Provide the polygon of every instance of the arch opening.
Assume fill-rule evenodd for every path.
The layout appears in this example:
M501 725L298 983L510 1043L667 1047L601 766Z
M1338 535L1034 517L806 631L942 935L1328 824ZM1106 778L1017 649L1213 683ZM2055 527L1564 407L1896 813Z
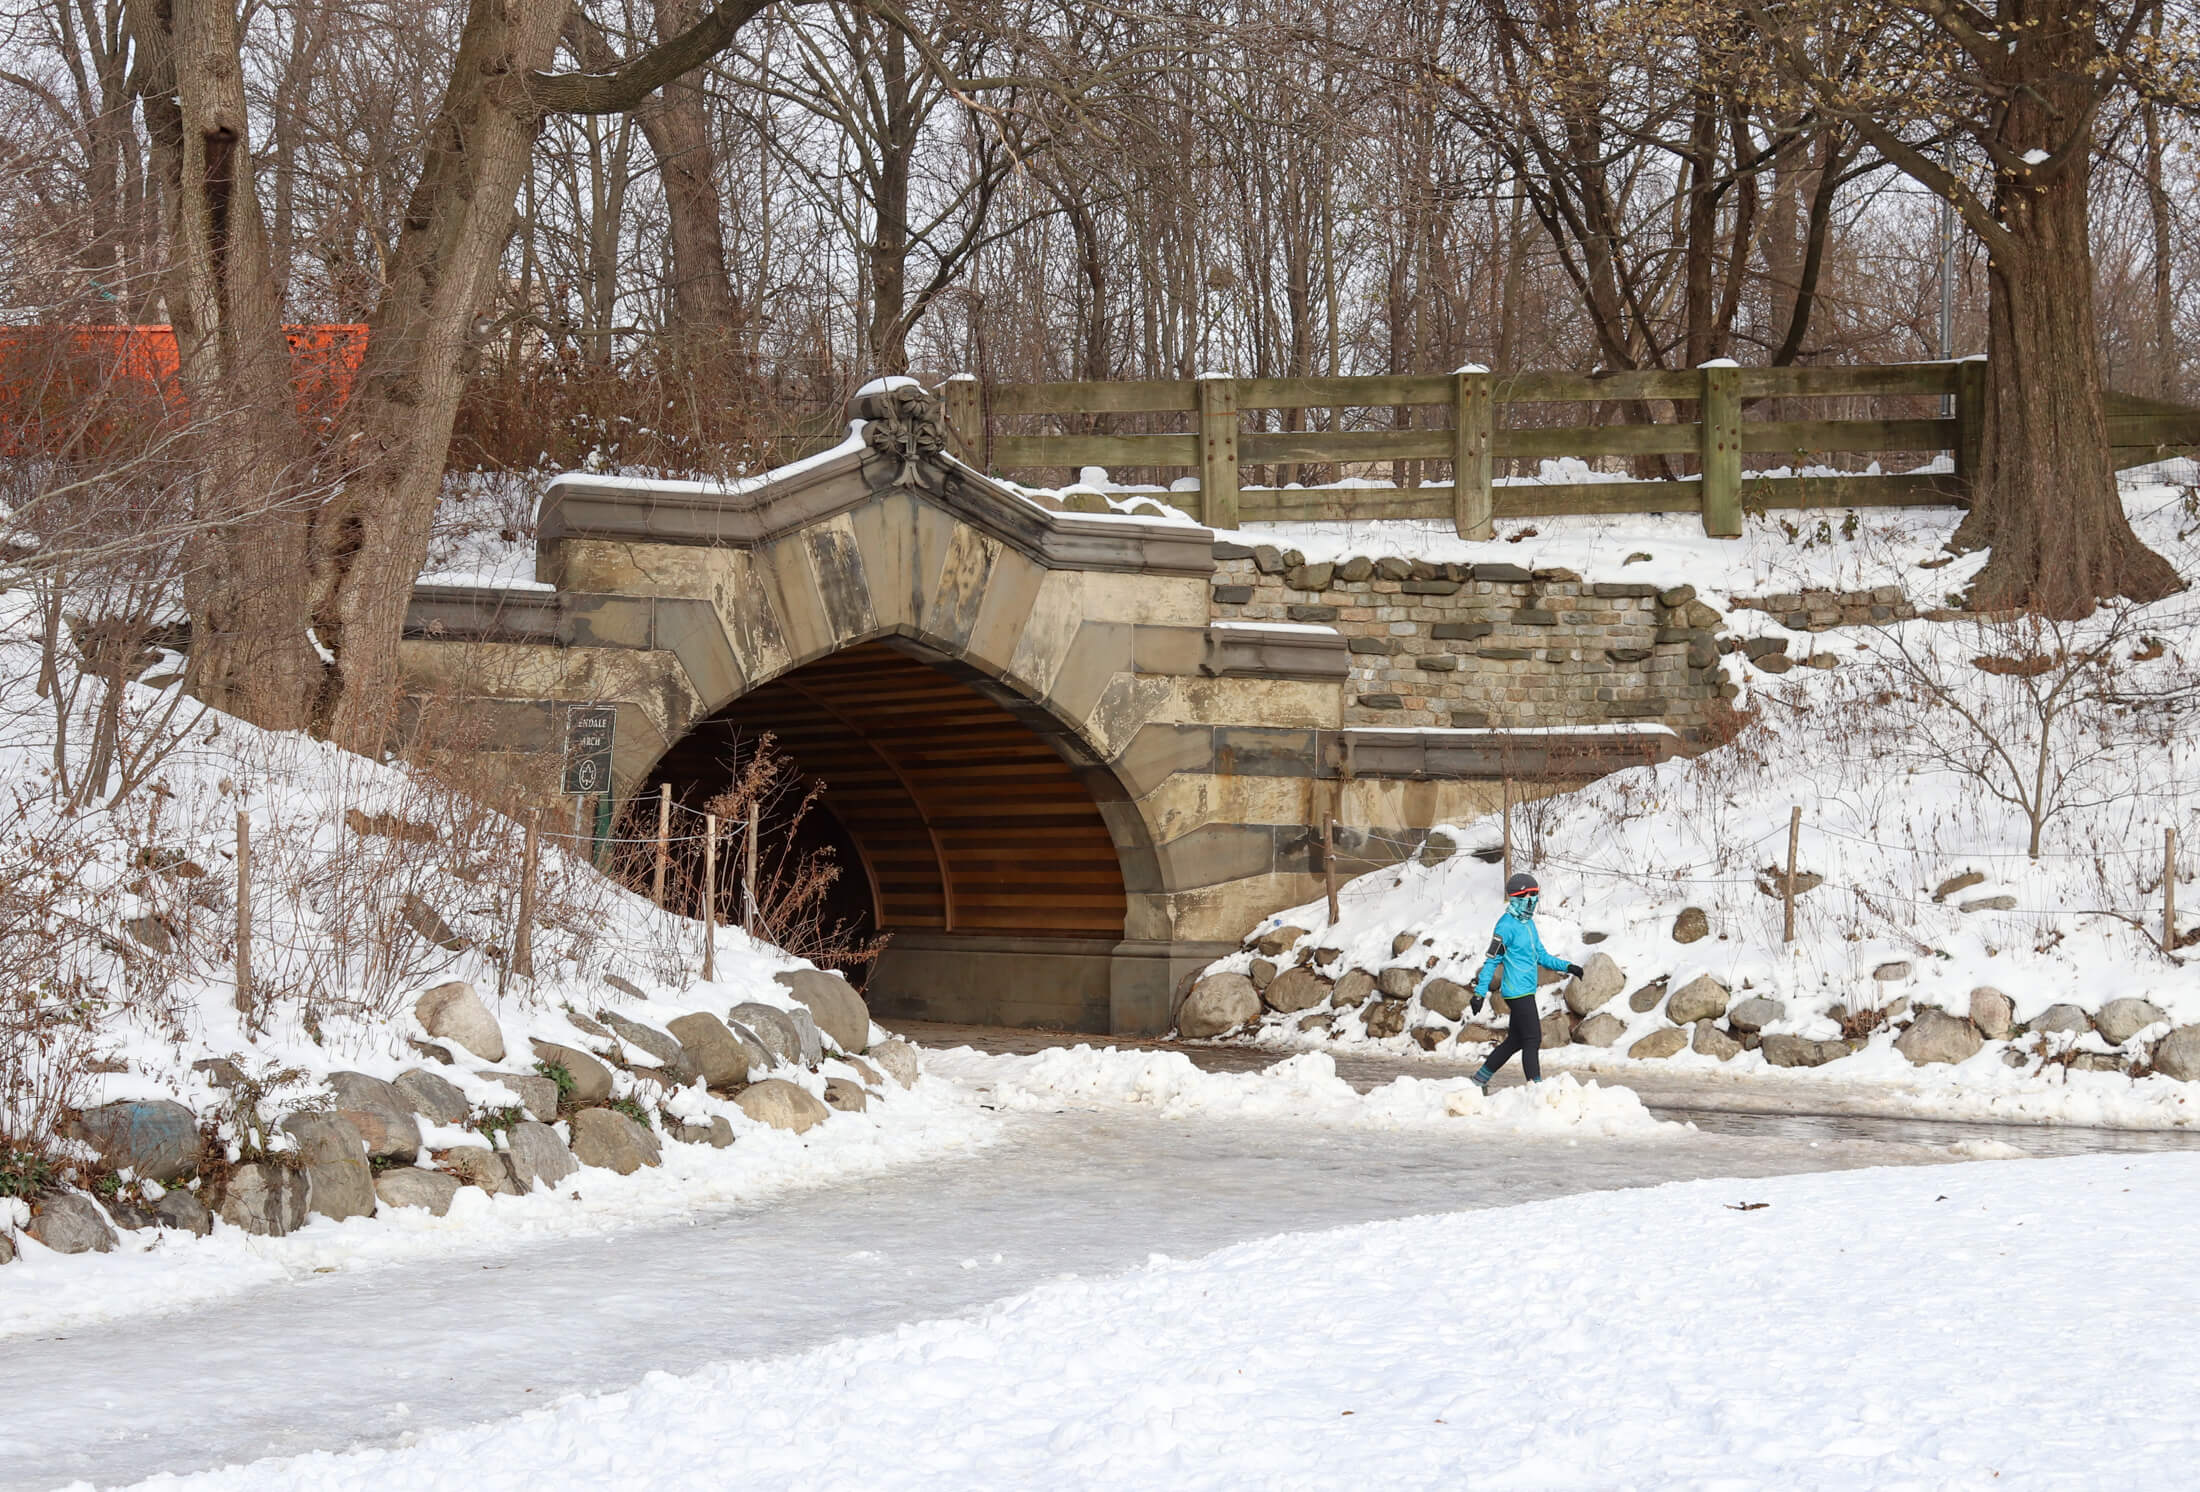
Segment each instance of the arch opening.
M660 758L644 790L646 802L668 783L677 802L697 809L725 790L767 733L799 779L779 804L797 802L814 783L823 789L791 848L835 847L839 873L823 914L857 933L884 935L885 950L870 970L854 970L879 1015L1109 1030L1111 959L1125 936L1129 900L1122 856L1098 801L1114 784L1104 769L1075 761L1076 743L1058 723L974 671L896 637L862 644L803 665L741 695L691 730ZM786 844L785 827L766 816L761 835L775 847ZM729 886L719 901L726 915L737 915L738 892Z

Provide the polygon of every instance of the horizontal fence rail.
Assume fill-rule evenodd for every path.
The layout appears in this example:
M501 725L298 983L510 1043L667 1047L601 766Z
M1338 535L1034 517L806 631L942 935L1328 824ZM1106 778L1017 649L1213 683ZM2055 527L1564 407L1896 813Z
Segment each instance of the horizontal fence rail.
M1197 472L1199 516L1216 528L1261 519L1450 518L1464 537L1488 538L1494 517L1695 511L1713 536L1738 536L1744 509L1928 505L1968 501L1979 465L1988 370L1983 359L1884 366L1748 368L1725 366L1594 375L1545 371L1320 378L1229 378L1128 382L1061 382L983 386L967 375L948 380L942 392L957 454L995 473L1086 467ZM2200 410L2111 394L2109 434L2120 467L2200 445ZM1953 470L1930 473L1743 477L1744 456L1951 452ZM1422 462L1448 464L1450 484L1245 487L1242 467L1349 467ZM1499 482L1495 462L1680 458L1693 474L1580 482ZM1925 418L1745 418L1750 406L1772 400L1937 399L1947 414ZM1399 428L1245 428L1248 412L1328 410L1335 427L1349 410L1389 411ZM1625 405L1615 423L1527 424L1501 418L1502 407ZM1089 426L1180 416L1181 431L1010 433L997 423L1073 422ZM1410 423L1423 408L1445 411L1444 423Z

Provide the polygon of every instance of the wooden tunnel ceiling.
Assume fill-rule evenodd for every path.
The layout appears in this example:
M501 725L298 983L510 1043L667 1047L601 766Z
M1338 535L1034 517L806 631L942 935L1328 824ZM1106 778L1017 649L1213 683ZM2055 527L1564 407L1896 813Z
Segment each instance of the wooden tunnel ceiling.
M1115 849L1091 795L1047 741L996 703L941 670L877 642L807 664L746 694L683 739L656 770L685 799L723 784L731 743L769 731L802 771L827 785L822 801L849 834L865 864L845 867L844 880L866 875L876 892L878 925L885 930L1011 933L1040 937L1122 937L1126 907L1124 885Z

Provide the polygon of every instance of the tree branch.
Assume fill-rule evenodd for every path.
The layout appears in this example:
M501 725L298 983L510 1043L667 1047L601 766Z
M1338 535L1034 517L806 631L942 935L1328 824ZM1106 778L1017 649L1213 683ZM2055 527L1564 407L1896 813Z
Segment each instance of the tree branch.
M721 0L692 27L605 73L532 73L525 84L529 98L545 113L602 114L629 111L653 92L701 66L729 46L740 29L775 0ZM790 4L808 4L817 0L785 0Z

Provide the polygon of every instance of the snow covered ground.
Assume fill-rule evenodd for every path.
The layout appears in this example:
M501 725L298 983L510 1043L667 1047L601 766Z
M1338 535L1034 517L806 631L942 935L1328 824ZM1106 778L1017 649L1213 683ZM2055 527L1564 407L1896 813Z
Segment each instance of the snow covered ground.
M2200 1340L2185 1327L2200 1304L2200 1156L2013 1162L1682 1183L1258 1238L1190 1259L1155 1258L1113 1278L1048 1282L970 1314L886 1324L805 1351L740 1358L385 1448L316 1453L141 1483L156 1488L701 1488L718 1486L916 1488L1639 1487L2180 1486L2200 1445L2189 1389L2200 1376Z

